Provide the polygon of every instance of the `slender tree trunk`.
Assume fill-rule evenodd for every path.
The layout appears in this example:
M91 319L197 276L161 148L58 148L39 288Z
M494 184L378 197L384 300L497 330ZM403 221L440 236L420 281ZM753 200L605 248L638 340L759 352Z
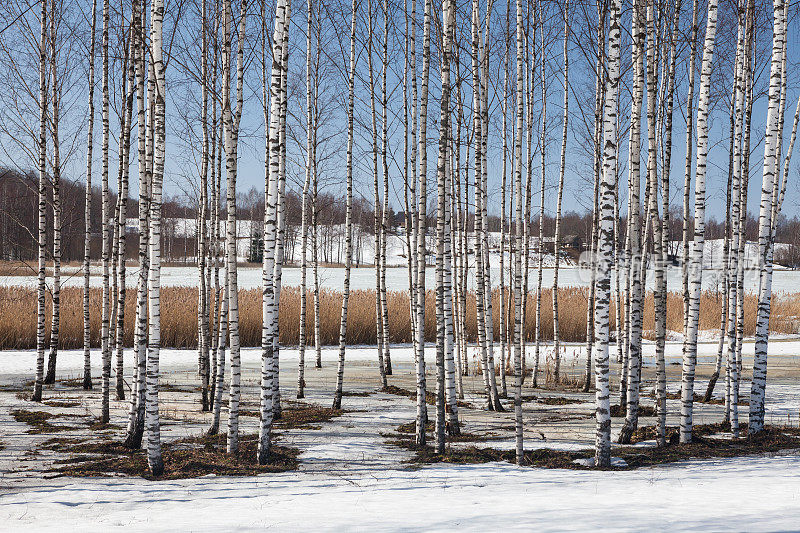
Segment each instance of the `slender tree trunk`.
M506 323L507 319L506 312L506 305L507 297L505 279L506 227L507 163L509 156L509 150L507 137L508 123L508 88L510 44L510 29L511 3L507 0L506 15L505 37L506 43L503 64L503 73L502 96L500 103L502 114L502 161L501 184L500 239L500 295L501 307L500 311L501 335L501 359L500 364L501 394L504 398L508 396L506 374L507 363L506 358L507 332Z
M547 109L546 102L547 98L546 85L546 48L544 36L544 19L541 4L541 0L537 0L537 13L539 21L541 54L540 83L542 103L540 114L540 135L541 163L539 230L537 250L538 263L537 274L536 306L535 315L535 336L534 353L535 367L538 368L540 357L541 329L541 299L543 279L544 253L544 215L546 164L547 118Z
M127 206L129 183L129 158L131 141L130 137L132 118L134 88L134 61L135 19L138 14L132 14L127 69L127 83L122 85L129 87L129 91L125 94L124 126L121 136L122 140L122 162L121 185L118 192L118 211L117 215L118 241L117 248L118 252L117 261L118 284L116 326L115 333L116 361L117 365L115 378L116 400L125 400L124 379L124 335L126 288L126 240Z
M736 334L737 316L739 261L745 259L739 255L740 239L745 238L742 231L740 209L747 206L741 205L742 151L742 127L744 118L745 94L745 67L747 60L747 52L745 48L746 23L744 10L738 14L738 34L734 78L734 86L731 113L732 124L731 139L731 154L732 162L729 183L731 248L733 252L726 264L727 299L723 316L726 322L728 345L726 364L726 405L725 420L731 423L731 429L738 438L738 400L732 403L731 387L737 388L738 378L738 366L736 362ZM709 400L713 389L710 382L707 393Z
M147 155L148 126L152 126L152 120L148 121L145 112L146 99L145 90L145 66L144 11L139 0L134 0L133 5L133 21L134 57L136 77L137 117L138 126L137 145L139 184L139 271L137 285L136 313L134 331L134 362L133 389L131 394L125 442L125 446L131 449L139 449L141 445L144 429L147 353L147 326L148 318L147 299L149 230L150 192L149 159ZM149 144L152 146L152 137Z
M699 322L699 308L705 223L705 189L706 163L708 151L708 117L711 63L713 58L717 17L717 0L709 0L708 13L700 82L699 99L697 109L697 154L695 176L695 205L694 236L689 276L690 280L690 296L688 334L684 342L681 397L680 443L687 443L692 441L692 425L694 381L697 352L697 338Z
M350 279L353 250L352 239L353 170L354 116L354 103L355 97L354 90L356 61L355 48L357 9L357 0L353 0L351 5L350 50L348 81L348 88L349 92L347 113L348 133L346 163L346 214L345 224L346 228L345 243L345 272L339 336L339 352L336 389L333 404L333 409L341 409L342 399L346 344L347 322L347 316L350 291Z
M447 177L449 164L448 149L450 141L450 58L455 22L455 6L453 0L442 0L443 26L441 61L441 75L442 93L441 97L439 150L437 166L437 223L436 234L437 238L436 261L436 318L437 330L436 361L437 379L436 410L437 414L435 431L437 453L443 454L445 450L446 418L445 413L446 398L445 383L446 370L445 363L449 343L445 300L451 296L446 294L445 277L449 277L450 266L445 255L449 230L446 223L448 207L447 202Z
M148 465L153 475L158 477L163 472L164 466L161 453L159 411L158 398L160 331L160 294L161 208L165 153L165 68L162 58L162 29L164 10L163 0L151 0L151 59L155 76L154 151L154 161L153 165L150 230L150 255L148 284L149 292L149 322L150 332L148 341L146 411L147 451Z
M301 231L301 245L302 249L301 268L300 303L299 334L299 344L298 348L299 354L297 399L304 398L304 389L305 385L304 374L305 368L306 328L307 254L308 228L307 221L308 215L309 191L313 166L312 162L314 118L313 94L311 77L312 59L312 35L313 9L312 0L308 0L307 4L306 59L306 113L307 125L306 129L307 139L306 171L302 194Z
M515 236L514 275L514 333L513 337L514 351L514 402L515 424L515 447L517 464L524 464L523 425L521 389L523 378L522 359L523 333L522 322L523 318L522 305L522 257L520 252L523 248L522 155L522 148L524 101L523 42L524 36L522 4L522 0L516 0L516 117L514 151L515 168L514 173L516 204Z
M89 309L91 242L92 219L91 214L92 184L92 157L95 108L94 101L94 87L95 81L94 77L97 9L97 0L93 0L92 7L90 42L88 84L87 88L89 104L87 141L87 152L84 219L85 228L84 237L84 250L83 273L84 278L83 293L83 346L84 354L83 387L86 391L92 388L90 348L91 341L90 328L90 313Z
M755 348L749 410L748 434L752 435L763 431L765 414L765 396L767 365L768 330L771 301L772 267L772 216L776 210L777 196L774 192L779 155L777 151L778 139L782 134L778 118L782 80L781 65L782 53L786 36L786 21L783 6L785 0L774 0L773 44L770 73L767 120L764 147L764 158L759 220L759 257L760 275L756 330Z
M693 0L693 10L690 43L690 54L688 72L688 85L686 119L685 169L684 176L682 251L682 283L684 307L684 338L688 333L689 305L690 294L689 289L690 221L690 190L692 173L693 131L695 77L699 24L699 17L698 0Z
M666 420L666 368L665 364L666 308L667 298L663 256L663 244L662 225L659 219L658 192L658 141L656 108L657 104L657 58L658 50L656 24L653 5L647 6L647 85L647 117L648 143L647 178L650 187L649 202L649 210L653 231L654 285L654 305L656 348L655 358L656 373L657 440L661 446L665 443ZM663 194L668 195L668 190L664 190Z
M225 360L225 354L227 345L228 331L228 320L229 292L228 271L226 266L223 283L221 303L221 308L218 338L217 368L215 376L216 379L214 388L215 394L213 405L213 413L211 426L208 431L208 435L215 435L219 432L220 423L221 407L224 384Z
M274 286L275 312L272 316L274 334L272 335L273 349L272 365L273 369L272 391L273 395L273 413L274 419L281 419L281 407L279 381L279 306L285 245L285 222L286 216L285 195L286 173L286 128L288 67L288 23L284 21L285 30L283 34L281 73L278 143L280 148L278 160L278 191L276 215L276 229L275 252L272 277ZM290 2L287 3L285 15L289 20L290 12Z
M569 34L570 30L569 15L569 0L565 0L563 9L564 27L563 60L563 104L562 137L556 211L554 238L554 250L555 262L553 274L552 296L553 318L553 344L554 364L553 381L557 386L560 381L560 364L561 360L560 347L558 290L558 280L561 250L561 215L565 173L569 110Z
M597 274L597 297L594 316L596 340L595 380L597 410L596 414L597 422L595 460L596 467L610 467L610 433L609 350L610 271L613 260L613 241L614 209L617 130L617 96L620 72L620 0L615 0L611 3L609 32L608 77L604 105L605 109L603 124L603 179L601 185L599 221Z
M599 47L596 68L595 123L594 133L595 137L594 166L594 202L590 243L591 259L591 275L587 305L586 336L586 357L583 392L589 392L591 386L592 372L592 352L595 341L595 320L596 292L597 262L599 231L599 210L600 182L602 178L604 105L607 89L607 76L604 69L605 63L605 17L607 7L598 3L597 9L598 17L598 23L597 30Z
M380 297L383 343L384 369L386 375L392 375L392 368L390 350L387 285L386 280L386 267L387 261L386 257L388 234L389 188L388 147L388 95L387 82L389 66L388 46L389 32L389 12L388 0L383 0L384 30L382 65L382 138L383 206L381 222L381 239L380 262L381 266Z
M109 387L111 360L110 333L110 293L109 280L111 228L109 218L110 214L109 172L109 142L110 134L109 111L109 57L108 53L110 16L109 11L109 0L104 0L103 13L103 35L102 39L103 59L103 94L102 108L103 132L102 149L103 153L102 174L102 214L101 218L102 238L102 252L103 274L101 331L102 369L102 380L101 423L108 423L110 414L109 395Z
M59 127L60 117L60 101L61 89L58 74L58 52L59 45L57 37L56 8L56 0L51 0L50 33L50 71L52 75L51 102L52 107L50 124L52 129L51 134L53 146L52 173L53 223L53 278L51 330L47 372L44 380L44 384L51 384L55 382L56 363L59 345L60 331L60 317L61 255L62 213L60 189L61 169Z
M633 42L632 59L634 73L629 140L629 204L628 239L629 250L627 261L629 292L628 347L627 398L626 420L620 431L619 438L620 443L628 444L638 425L641 373L642 339L643 291L640 265L642 252L640 210L640 159L641 115L644 86L644 75L643 60L646 29L640 20L642 3L637 1L632 10L632 28Z
M231 454L237 454L239 446L239 413L241 372L237 267L236 188L238 169L238 140L239 124L243 103L244 58L243 52L247 6L246 0L241 1L239 16L239 29L237 37L236 81L236 108L232 110L230 81L231 53L231 34L232 10L230 0L224 0L224 43L222 58L223 84L223 122L225 133L224 143L226 160L227 190L227 223L226 256L228 291L228 319L231 379L230 385L227 441L227 451Z
M416 364L417 398L416 444L425 445L425 428L428 419L426 397L425 330L425 313L426 301L425 278L427 263L426 241L427 235L427 135L429 76L430 68L430 41L432 0L425 0L424 5L423 32L423 58L419 118L418 154L419 158L417 192L418 206L416 210L417 217L416 230L416 264L417 270L415 283L416 301L415 318L416 322L417 350Z
M285 42L285 35L288 31L288 7L286 2L279 1L276 5L272 52L273 56L269 99L270 109L267 125L268 153L265 158L266 170L265 183L264 248L262 277L263 285L262 363L261 372L261 420L259 432L258 460L259 464L266 464L269 458L271 432L274 415L274 404L273 383L276 379L273 361L276 357L274 337L278 335L276 318L278 310L278 298L274 276L275 272L279 218L281 155L281 130L283 62ZM267 100L265 92L264 96L265 112ZM262 61L266 57L262 47Z
M47 178L46 174L47 152L47 104L48 100L46 83L47 17L47 1L43 0L40 15L41 32L39 50L39 101L40 123L38 149L39 153L38 224L38 267L37 308L37 357L33 396L33 401L42 402L42 386L44 378L45 326L45 318L46 232L46 188Z
M480 110L481 118L480 142L482 147L481 154L482 160L480 178L482 183L481 208L482 225L483 231L481 235L484 266L483 273L486 314L485 322L487 342L487 366L491 389L491 397L495 411L504 411L497 388L497 378L495 373L494 352L494 334L492 310L492 294L488 213L488 146L489 124L489 106L488 95L489 61L488 38L493 4L493 0L486 3L485 30L481 39L481 82L480 86L481 104Z
M382 218L380 210L381 203L380 198L380 189L378 163L378 146L377 111L375 97L376 88L374 76L373 53L374 30L373 25L374 18L372 0L368 0L368 18L367 54L369 77L369 84L372 136L372 163L374 202L373 216L374 244L373 260L375 272L375 305L376 327L376 343L378 359L378 365L382 386L387 387L387 383L384 359L383 316L381 300L383 292L381 285L381 251L382 247L381 234Z
M145 34L146 14L143 4L137 0L134 4L134 9L140 13L136 30L137 40L137 95L139 202L139 271L137 291L137 308L134 341L134 356L136 361L135 382L135 393L131 395L131 401L125 446L132 449L138 449L141 445L145 426L147 378L149 249L150 243L149 233L151 209L153 159L154 149L154 109L155 77L146 46ZM147 94L145 94L145 61L148 66Z
M200 200L198 232L198 274L199 278L198 291L198 355L199 371L201 382L201 411L206 411L210 410L209 399L210 376L209 345L209 312L206 262L207 254L207 225L209 149L208 116L208 74L207 59L208 49L206 19L207 15L206 0L201 1L201 30L202 36L201 59L201 119L202 137Z

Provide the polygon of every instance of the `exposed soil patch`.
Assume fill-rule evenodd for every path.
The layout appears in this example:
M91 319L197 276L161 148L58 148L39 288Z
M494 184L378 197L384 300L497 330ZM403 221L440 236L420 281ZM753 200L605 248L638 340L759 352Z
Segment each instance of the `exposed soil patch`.
M677 444L677 429L673 428L668 432L670 445L662 447L645 448L623 447L614 450L614 455L624 458L630 468L635 468L692 459L726 458L767 453L775 453L783 450L800 448L800 429L793 427L768 426L758 434L737 439L719 438L712 438L708 436L726 430L722 424L694 426L692 443L685 444ZM746 425L742 425L741 432L746 435ZM647 433L652 432L647 428L641 428Z
M613 404L615 405L611 405L610 412L610 416L615 417L625 417L627 414L627 406L625 405ZM657 410L652 406L639 404L639 416L644 417L653 417L657 416Z
M562 397L541 396L531 395L522 395L522 402L528 402L533 401L540 404L547 405L560 406L574 404L585 403L588 401L583 399Z
M302 402L289 401L285 401L281 411L281 416L274 421L273 428L278 429L316 429L320 428L314 424L329 422L332 419L340 416L348 411L337 409L327 408L319 405ZM260 410L246 410L244 409L239 411L239 416L261 418Z
M95 431L112 430L119 430L123 429L123 426L116 424L106 422L106 423L101 422L99 419L91 418L86 421L90 429Z
M419 447L412 441L398 441L397 444L416 453L416 455L407 462L415 464L449 463L460 464L477 464L502 461L515 462L515 451L471 446L454 448L448 447L444 454L436 454L432 446ZM525 452L525 465L530 466L552 468L587 469L587 467L574 463L573 460L591 457L591 452L568 452L545 449L538 449Z
M202 390L198 387L194 386L181 386L176 384L163 382L159 384L159 392L189 393L196 392Z
M720 423L706 426L694 426L694 440L688 444L679 444L672 439L668 446L647 448L637 447L621 447L613 449L613 455L624 460L628 466L612 468L632 469L693 459L727 458L777 452L790 449L800 449L800 428L770 426L757 435L738 439L711 438L707 436L725 430ZM391 443L417 453L408 463L424 464L442 462L448 463L471 464L499 461L516 462L515 451L472 447L457 448L448 447L444 454L437 454L431 446L419 447L414 441L413 437L402 433ZM575 459L592 458L593 451L572 452L544 449L525 451L525 465L552 468L586 469L590 467L574 463ZM637 429L638 437L654 435L656 430L650 426ZM741 431L746 435L746 426Z
M161 446L164 464L164 474L158 479L171 479L194 478L210 474L233 476L252 476L264 473L274 473L297 469L299 452L296 448L272 445L270 452L270 459L268 465L259 465L256 460L258 435L241 435L239 439L240 448L237 454L226 454L226 434L185 438ZM131 450L115 440L102 442L77 444L62 450L74 455L69 458L57 462L60 466L50 471L62 475L82 477L117 475L140 476L152 480L147 464L147 458L144 450Z
M463 442L482 442L486 441L497 440L498 436L480 435L466 432L462 430L456 435L447 434L446 439L448 443ZM413 440L416 433L416 421L414 421L398 426L395 433L384 433L382 436L393 439L408 439L409 437ZM429 420L426 424L426 434L430 436L428 438L435 440L434 432L435 430L435 422Z
M81 407L81 401L54 400L46 400L42 403L50 407L61 408L68 408Z
M693 403L700 403L718 405L725 405L725 398L712 398L707 401L705 401L704 395L694 393L693 398ZM667 399L674 400L681 400L681 392L667 392ZM742 406L748 406L749 404L748 400L741 398L737 405ZM651 392L650 396L655 398L655 392Z
M54 425L49 422L50 419L57 418L59 415L43 411L34 411L23 409L14 409L9 412L17 422L22 422L27 424L31 427L26 433L35 434L57 432L72 429L67 427Z
M38 446L38 448L56 451L62 450L66 447L86 442L88 439L83 438L59 437L55 437L45 441Z
M389 394L407 397L407 398L416 399L417 395L416 391L413 391L392 385L380 389L380 391ZM436 394L426 390L426 403L429 405L436 405ZM457 400L457 407L474 408L474 406L468 402L461 400Z

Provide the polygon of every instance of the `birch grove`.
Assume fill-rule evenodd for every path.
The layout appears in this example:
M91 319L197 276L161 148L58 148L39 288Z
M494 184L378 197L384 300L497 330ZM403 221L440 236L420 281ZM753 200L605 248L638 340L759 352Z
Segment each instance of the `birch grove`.
M111 2L42 0L38 9L13 8L14 21L0 35L0 243L2 310L16 322L1 328L0 347L29 352L30 393L17 396L57 409L76 382L92 431L118 432L124 457L149 477L181 477L180 458L203 453L196 463L216 473L270 474L308 462L301 429L367 446L362 462L382 446L400 447L419 463L512 461L522 466L616 468L618 453L630 468L689 457L721 457L780 450L796 432L795 419L774 398L791 393L792 368L771 339L797 336L793 270L799 265L795 142L800 118L800 97L795 83L797 8L789 2L652 0L577 2L382 0L319 2L216 0ZM539 449L536 440L575 443L575 450ZM466 444L514 438L514 449ZM572 422L594 419L590 438ZM629 447L653 439L646 455ZM760 171L760 195L749 191ZM28 321L15 314L27 304Z

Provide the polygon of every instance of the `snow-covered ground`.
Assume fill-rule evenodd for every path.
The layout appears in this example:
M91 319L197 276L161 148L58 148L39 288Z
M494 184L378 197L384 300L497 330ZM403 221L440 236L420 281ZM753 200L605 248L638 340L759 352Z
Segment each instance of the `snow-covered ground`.
M153 483L139 479L55 480L41 482L39 488L5 493L0 500L0 519L8 531L125 531L378 531L626 531L739 530L756 531L797 530L800 519L800 455L787 455L767 458L743 458L687 463L635 471L614 472L529 469L501 463L478 465L442 465L341 476L327 474L301 475L290 473L251 478L211 478Z
M415 405L412 399L376 392L378 382L375 347L350 347L346 351L345 389L370 394L345 397L346 414L316 428L281 431L277 441L301 450L299 471L248 477L206 477L185 480L149 481L138 478L51 478L46 469L47 453L33 446L51 435L29 435L24 424L8 416L9 409L26 403L10 391L0 390L0 438L6 446L0 453L0 530L15 531L127 531L406 531L717 530L775 531L797 530L800 519L800 451L771 455L687 462L628 471L583 471L530 468L504 463L423 466L406 464L410 452L388 444L382 434L414 419ZM593 394L565 393L583 401L561 407L525 402L525 449L546 448L571 451L590 449L594 438ZM788 338L770 342L770 381L767 387L768 422L797 424L800 398L796 385L800 369L800 340ZM196 397L165 391L162 401L164 422L162 437L167 440L204 431L209 415L197 412ZM467 432L498 435L474 445L508 450L512 445L513 413L490 413L478 408L462 408L461 416ZM166 349L161 352L162 380L172 384L196 384L197 351ZM322 370L306 369L307 401L328 405L335 381L336 348L324 348ZM0 386L29 380L35 368L34 351L0 351ZM408 346L391 347L395 373L390 382L413 388L413 353ZM244 402L257 402L258 348L242 350ZM74 410L97 415L98 390L87 392L65 387L45 390L45 396L80 399L82 406ZM282 348L280 372L284 398L291 399L296 380L297 349ZM80 349L59 352L58 377L69 378L80 375L84 357ZM700 343L696 392L703 392L716 349L716 342ZM680 374L681 343L667 344L669 389L677 390ZM566 344L564 370L583 369L583 346ZM464 376L468 402L478 406L482 382L480 375ZM719 420L721 406L696 404L696 424ZM653 380L652 343L645 343L645 402ZM112 422L122 423L127 403L112 401ZM668 400L668 425L676 426L679 400ZM256 432L257 418L241 418L242 432ZM751 364L753 343L744 344L744 368ZM93 350L93 375L99 375L99 355ZM617 379L612 347L612 383ZM743 399L749 392L749 382L742 382ZM612 425L613 436L620 428L619 418ZM718 398L725 384L722 380L716 389Z

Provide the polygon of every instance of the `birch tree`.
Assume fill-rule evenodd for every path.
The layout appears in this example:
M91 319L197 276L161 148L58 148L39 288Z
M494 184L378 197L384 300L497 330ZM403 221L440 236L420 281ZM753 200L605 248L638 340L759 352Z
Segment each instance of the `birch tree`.
M148 291L149 295L149 329L147 364L146 403L145 425L147 433L147 453L148 465L153 476L160 476L164 469L161 453L158 394L159 378L159 363L161 336L160 325L161 320L160 311L161 209L165 154L165 121L166 117L165 94L165 66L163 60L163 23L164 7L163 0L151 0L151 51L152 71L154 75L154 120L153 133L154 155L152 171L152 186L150 226Z
M125 443L126 448L139 449L143 437L146 401L146 375L147 369L148 319L149 236L150 214L150 197L152 170L153 132L154 121L152 115L148 116L144 108L151 109L152 98L145 93L145 74L146 48L144 28L145 24L145 13L140 0L134 0L133 8L134 59L136 66L137 121L138 125L137 140L139 185L139 214L138 218L139 240L139 270L137 285L136 313L134 331L134 365L133 390L131 395Z
M52 145L52 175L51 182L52 186L53 218L53 276L51 330L47 372L44 381L45 385L55 383L56 363L60 339L60 324L61 310L60 306L61 284L61 272L62 210L60 189L61 173L61 159L59 129L60 115L61 83L58 73L60 44L58 41L57 0L51 0L50 7L51 15L49 21L50 56L49 60L51 79L51 103L50 121Z
M350 42L348 80L348 89L347 126L348 132L346 152L346 195L345 236L345 270L339 336L339 347L336 388L333 403L333 409L341 409L346 346L347 316L350 291L350 279L353 247L352 242L353 170L354 116L356 54L355 56L355 48L357 9L357 0L353 0L351 6Z
M782 131L778 119L782 77L781 68L782 53L786 36L786 21L783 5L785 0L773 0L773 43L771 60L767 118L764 145L764 152L759 219L759 263L760 271L756 329L755 349L750 399L748 433L752 435L763 431L765 414L765 396L767 365L768 330L771 301L772 268L771 247L771 229L774 206L777 202L775 187L779 154L777 148Z
M383 388L388 385L384 360L384 342L382 298L381 256L382 244L382 223L378 161L378 141L376 95L376 88L374 72L373 57L374 28L373 23L374 18L372 0L368 0L368 17L367 56L368 62L372 141L371 145L374 199L373 220L374 242L375 296L376 335L376 341L378 360L378 368Z
M687 443L692 441L692 416L695 372L697 352L697 339L699 323L699 312L705 221L705 201L706 192L705 183L708 148L708 117L711 67L714 51L717 17L717 0L709 0L707 21L702 63L697 111L697 152L695 168L695 195L694 236L689 276L690 282L690 295L688 329L688 334L684 342L682 373L681 398L680 443Z
M32 400L40 403L42 399L42 386L44 379L45 323L45 282L46 224L46 188L47 178L46 174L47 152L47 105L48 101L47 90L46 68L47 38L47 2L43 0L40 15L39 72L39 133L38 148L39 154L38 169L39 173L38 194L38 254L37 319L37 354L35 379Z
M514 333L513 337L514 349L514 402L515 424L515 447L517 464L522 464L524 460L523 426L521 390L523 377L522 360L523 332L522 325L523 321L522 304L522 257L520 252L523 248L522 154L523 119L524 107L523 95L524 87L523 58L524 49L523 44L524 34L522 4L522 0L516 0L516 131L514 147L515 171L514 177L515 187L516 205L514 271Z
M615 0L611 3L610 14L608 57L608 74L604 105L603 136L603 179L601 185L599 211L599 227L597 273L597 297L594 314L596 345L595 365L596 411L597 426L595 450L595 464L600 467L610 467L610 431L611 427L610 410L609 373L609 321L611 268L613 261L614 235L614 203L616 179L617 121L617 95L620 72L620 0Z
M134 84L134 40L135 18L136 14L132 13L129 32L128 51L128 60L124 70L125 81L123 85L124 94L123 99L123 116L120 147L121 169L118 192L118 201L116 226L117 230L117 260L118 289L116 305L117 309L116 316L115 339L116 374L115 387L117 400L125 400L124 383L124 335L126 288L126 242L127 206L129 183L129 166L130 141Z
M553 379L556 386L560 381L560 364L561 360L560 347L559 324L558 283L561 249L561 215L566 163L566 154L569 112L569 36L570 32L569 15L569 0L565 0L563 10L564 27L563 52L563 103L562 136L558 188L556 206L556 214L554 234L554 249L555 263L553 273L552 296L553 322L553 344L554 364Z
M437 381L436 406L436 451L440 454L444 454L446 429L445 410L445 359L448 345L453 343L448 340L447 320L444 300L452 295L445 294L445 270L449 271L450 265L445 259L446 239L450 238L446 222L448 209L447 200L447 178L449 162L448 152L450 141L450 58L455 22L454 0L442 0L442 19L441 81L442 91L441 97L439 151L437 165L437 234L436 271L436 312L437 334L436 359Z
M222 93L222 117L224 129L224 149L226 161L227 188L226 269L228 288L228 321L231 377L230 384L227 441L227 453L235 454L238 450L239 411L241 370L240 359L239 319L236 240L236 184L238 169L238 144L239 126L243 104L245 23L247 10L247 0L242 0L240 7L236 59L236 108L232 108L230 83L231 69L231 26L233 14L230 0L225 0L223 18L224 43L222 57L223 84Z
M422 447L426 442L425 428L428 420L426 398L425 329L425 305L426 301L425 276L427 261L426 253L427 221L427 140L428 100L430 61L430 40L432 0L425 0L423 24L423 57L421 90L419 106L419 129L417 153L419 160L417 183L416 232L416 263L417 271L415 280L416 306L414 318L416 322L416 377L417 409L415 442Z
M102 246L102 294L101 339L102 371L101 392L102 396L101 409L101 422L108 422L110 415L109 395L111 358L110 335L110 300L111 296L109 282L111 226L109 219L110 214L109 171L109 143L110 133L109 110L109 40L110 8L108 0L104 0L103 9L103 23L102 46L103 62L102 85L102 118L103 124L102 153L102 205L101 224ZM157 9L153 6L153 13Z
M690 217L691 184L692 172L693 134L695 76L699 25L698 21L699 15L698 0L693 0L692 23L690 41L690 53L688 71L688 82L686 111L685 160L683 204L682 260L682 276L684 329L683 327L684 338L688 333L689 305L689 281L690 227L689 223Z
M313 9L312 0L307 1L306 52L306 142L306 169L302 192L301 233L301 267L300 306L298 352L299 351L297 399L304 398L305 376L306 325L307 259L308 229L307 221L308 217L309 192L313 168L312 157L313 146L314 104L311 73L312 65L312 33ZM316 232L316 226L311 230Z
M201 33L201 118L202 138L200 180L200 203L198 217L198 311L198 362L201 381L201 411L209 411L210 366L209 355L209 310L206 261L207 255L207 224L209 152L208 109L208 68L207 63L208 47L207 16L206 0L202 0L200 8Z
M281 129L283 62L285 41L284 37L288 29L288 2L279 1L276 5L272 55L273 59L269 99L270 105L268 128L268 147L269 153L266 162L268 170L265 180L266 199L264 224L263 293L262 358L261 385L261 421L259 431L258 462L265 465L269 457L270 439L274 410L273 383L276 378L273 361L276 356L274 338L278 333L274 318L277 314L278 300L274 277L276 258L276 246L279 212L279 185L281 166Z
M97 0L92 0L92 7L89 53L89 64L87 89L88 97L87 155L86 162L86 173L84 223L85 228L84 235L83 280L83 347L84 353L83 386L84 390L92 389L91 372L90 303L89 299L90 285L91 233L92 219L91 215L92 195L92 163L94 120L95 112L94 95L95 77L94 79L97 9Z

